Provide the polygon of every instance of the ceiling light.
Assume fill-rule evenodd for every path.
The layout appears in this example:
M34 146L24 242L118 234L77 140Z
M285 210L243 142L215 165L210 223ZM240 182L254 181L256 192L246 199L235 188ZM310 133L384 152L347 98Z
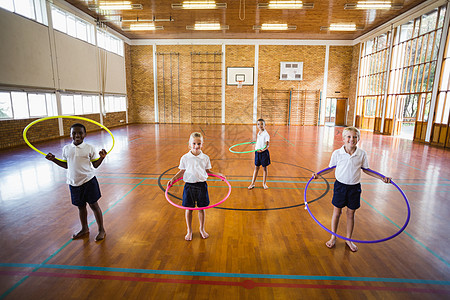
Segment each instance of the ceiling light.
M274 0L276 1L269 1L269 3L258 3L257 6L260 9L298 9L307 8L309 9L314 7L314 3L303 3L303 1L296 0L278 1Z
M359 1L356 3L348 3L344 5L344 9L401 9L403 6L400 4L395 4L390 1Z
M189 30L224 30L229 29L229 26L227 25L222 25L219 23L197 23L193 26L186 26L186 29Z
M131 4L131 2L127 1L123 1L119 2L101 2L97 5L88 5L89 10L142 10L143 8L142 4Z
M128 30L133 31L139 31L158 30L162 30L165 28L162 26L156 26L152 23L140 23L138 24L130 24L129 27L122 27L123 30L128 31Z
M295 25L281 24L262 24L261 26L257 25L253 26L253 29L256 30L295 30L297 27Z
M181 3L174 3L171 5L172 9L211 9L226 8L228 4L224 3L215 3L215 1L185 1Z
M358 27L354 24L330 24L330 26L328 27L321 27L320 30L339 31L352 31L361 30L364 28Z

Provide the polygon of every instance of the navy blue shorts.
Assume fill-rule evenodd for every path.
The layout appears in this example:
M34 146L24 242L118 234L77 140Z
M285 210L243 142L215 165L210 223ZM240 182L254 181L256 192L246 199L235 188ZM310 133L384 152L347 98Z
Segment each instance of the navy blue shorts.
M72 204L76 206L85 206L87 203L92 204L96 203L101 196L101 194L98 182L95 176L92 179L85 183L80 186L73 186L69 185L71 196Z
M334 184L334 190L332 202L333 205L338 208L342 208L346 206L354 211L360 207L360 196L362 191L360 183L354 185L350 185L344 184L336 180Z
M182 202L182 206L189 207L195 207L197 203L197 207L204 207L209 206L210 200L209 202L209 197L208 193L207 184L206 182L188 183L186 182L184 186Z
M266 150L262 152L255 152L255 166L261 166L265 167L269 165L270 165L270 157L269 150Z

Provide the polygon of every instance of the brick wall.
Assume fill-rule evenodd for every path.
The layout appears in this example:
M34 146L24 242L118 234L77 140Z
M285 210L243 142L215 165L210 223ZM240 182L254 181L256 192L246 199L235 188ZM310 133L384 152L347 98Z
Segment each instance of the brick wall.
M254 86L242 86L242 88L238 88L237 86L227 85L225 89L225 123L230 124L249 124L253 123L253 102ZM231 67L254 67L255 55L255 45L228 45L225 50L226 56L225 55L226 68ZM226 72L224 76L228 76Z
M0 128L0 149L9 148L26 144L23 138L23 131L26 126L39 118L34 118L32 119L8 120L2 120ZM59 132L58 119L49 119L35 124L28 129L27 134L27 138L31 144L38 142L54 139L60 137ZM111 128L125 124L126 112L117 112L115 113L109 113L103 118L105 127ZM90 132L101 130L101 128L94 124L83 120L69 119L65 118L63 121L64 136L68 136L70 132L70 126L75 123L80 123L84 125L89 133ZM88 118L97 122L100 122L100 114L89 114L87 115L82 115L82 117ZM124 122L120 122L120 120L124 120Z
M353 48L352 46L330 46L329 53L328 75L327 90L327 97L344 98L348 98L349 96L350 82L352 62Z

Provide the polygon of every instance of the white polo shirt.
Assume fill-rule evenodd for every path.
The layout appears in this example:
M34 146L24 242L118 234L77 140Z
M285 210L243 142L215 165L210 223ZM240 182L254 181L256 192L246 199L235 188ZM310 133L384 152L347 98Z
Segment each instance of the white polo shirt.
M269 142L270 140L270 136L267 131L268 130L265 130L261 132L258 132L257 136L257 140L255 145L255 149L257 150L262 149L266 147L266 142Z
M207 155L200 151L200 154L196 156L190 151L181 157L180 162L179 169L186 171L183 176L183 180L188 183L205 182L208 177L206 170L211 169L211 165L209 157Z
M90 180L94 177L94 168L91 162L91 160L96 158L96 152L94 147L86 143L82 143L76 146L72 143L63 147L62 158L67 161L68 168L67 171L67 178L66 182L70 185L75 186L80 186Z
M358 184L360 182L361 174L361 168L369 168L368 160L367 155L365 151L359 148L357 148L353 154L349 155L345 150L344 145L339 149L335 150L332 154L330 162L329 167L333 167L336 166L335 174L336 180L342 183L350 185Z

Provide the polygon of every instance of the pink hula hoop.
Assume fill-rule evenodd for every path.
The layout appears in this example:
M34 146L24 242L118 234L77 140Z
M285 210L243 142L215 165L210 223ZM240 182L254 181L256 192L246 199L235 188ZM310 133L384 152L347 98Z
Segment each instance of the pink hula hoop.
M183 179L179 178L176 180L170 185L169 185L165 191L165 196L168 202L174 206L180 208L188 210L202 210L212 208L217 206L224 202L227 198L228 199L231 193L231 186L229 182L223 177L217 175L211 174L207 174L210 176L216 177L220 179L225 182L228 186L229 190L225 198L218 202L209 206L205 207L185 207L181 205L176 204L169 199L168 192L171 187L177 182Z

